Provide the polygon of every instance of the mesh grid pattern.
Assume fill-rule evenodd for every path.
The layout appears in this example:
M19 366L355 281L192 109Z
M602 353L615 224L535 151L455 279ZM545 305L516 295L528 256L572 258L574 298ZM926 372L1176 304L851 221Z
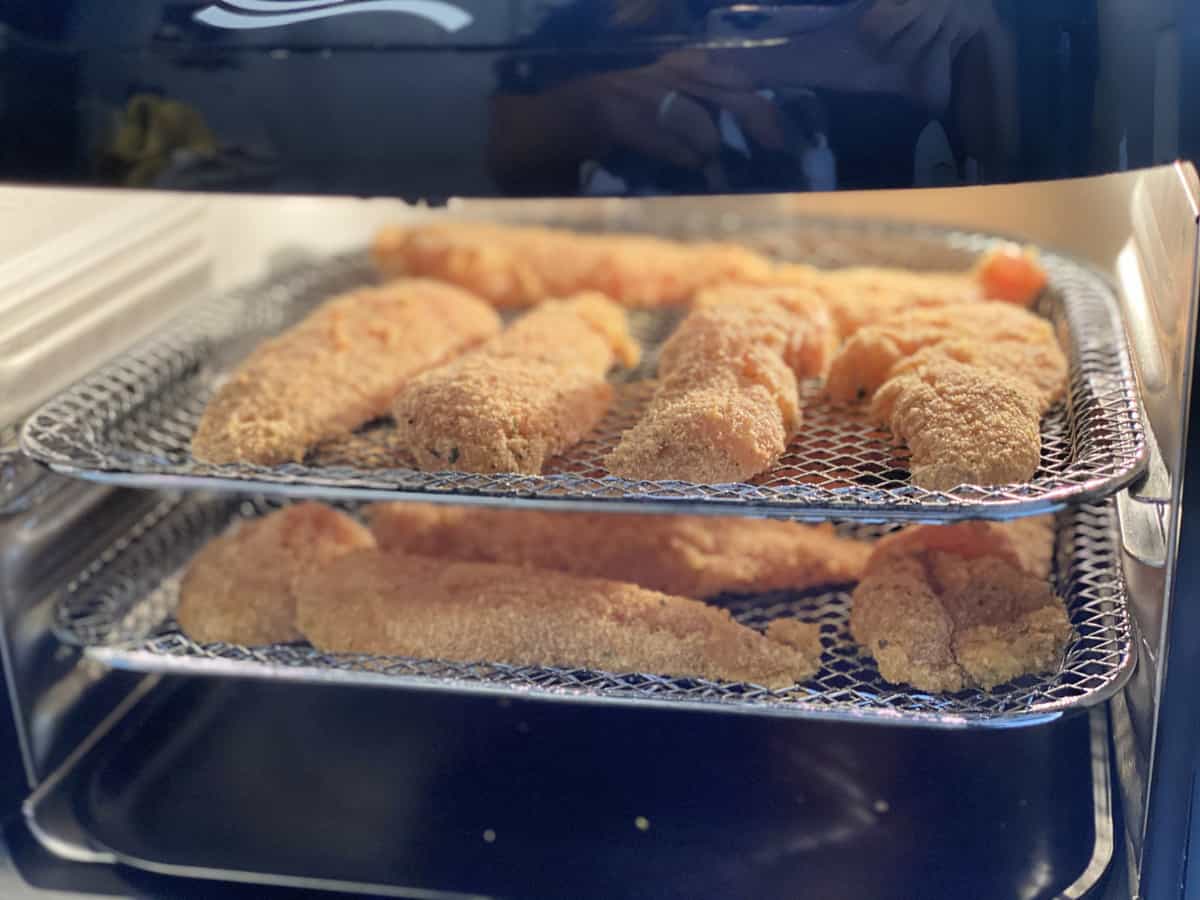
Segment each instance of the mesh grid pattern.
M463 692L502 691L579 701L654 702L698 708L769 714L846 717L896 723L965 726L1008 725L1039 720L1047 715L1100 702L1119 689L1133 664L1131 632L1111 510L1108 505L1079 506L1058 515L1055 585L1065 600L1075 633L1057 672L1024 677L994 689L934 695L883 682L872 660L862 655L847 631L849 592L843 589L716 598L743 624L760 629L773 619L792 616L822 625L822 668L812 680L777 691L749 684L584 670L325 653L302 643L253 648L223 644L198 645L181 632L171 616L178 598L179 571L199 548L237 516L254 517L279 506L280 500L241 500L221 495L169 498L62 592L56 612L59 636L109 664L143 670L242 675L297 680L338 680L449 689ZM863 537L882 529L846 523L844 528Z
M1147 448L1118 309L1109 285L1091 271L1055 254L1042 255L1052 283L1040 311L1054 322L1067 348L1071 373L1068 399L1044 418L1041 466L1030 483L1004 486L962 486L944 493L912 486L903 451L862 415L829 408L815 383L805 386L806 422L778 466L746 484L700 485L682 482L633 482L605 475L602 460L649 395L643 386L631 387L596 432L550 465L542 476L417 472L404 467L404 450L390 443L386 424L317 449L304 463L275 466L201 464L190 457L189 441L207 400L227 370L260 340L295 322L326 297L374 279L366 257L357 254L298 268L255 288L215 300L47 404L27 421L22 440L26 452L66 473L141 487L204 486L352 499L397 499L405 496L501 503L517 501L561 508L613 505L677 512L721 512L811 519L842 518L943 521L972 517L1004 518L1056 510L1067 503L1099 499L1130 483L1145 467ZM826 265L901 265L914 269L965 267L996 239L940 230L826 222L757 226L724 217L719 221L607 223L610 228L628 225L684 237L732 237L778 256ZM653 373L657 346L673 326L679 314L634 313L631 324L648 350L641 368L620 378L630 382Z

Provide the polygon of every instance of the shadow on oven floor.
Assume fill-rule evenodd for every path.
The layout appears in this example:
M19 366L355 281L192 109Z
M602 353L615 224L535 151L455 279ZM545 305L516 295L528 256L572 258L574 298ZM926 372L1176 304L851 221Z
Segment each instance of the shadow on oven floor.
M389 887L391 896L539 898L574 900L839 897L884 900L1082 896L1101 874L1112 850L1107 778L1092 779L1097 744L1087 715L1028 729L944 732L707 714L627 710L354 688L197 679L164 682L103 740L68 780L76 813L91 838L129 864L180 874L327 880ZM217 896L202 890L170 896Z

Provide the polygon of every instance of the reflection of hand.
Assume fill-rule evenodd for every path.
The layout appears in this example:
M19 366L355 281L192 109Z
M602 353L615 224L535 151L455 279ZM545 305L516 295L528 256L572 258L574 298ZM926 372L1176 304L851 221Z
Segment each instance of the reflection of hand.
M991 0L875 0L860 20L860 37L880 61L905 67L910 73L911 87L930 110L943 110L950 99L953 63L960 51L976 36L993 28L996 19Z
M753 82L737 68L714 62L705 52L696 50L677 51L646 67L596 76L576 82L574 89L583 94L594 115L598 151L607 146L625 146L647 156L687 168L700 169L719 153L721 139L711 113L701 101L729 111L750 138L769 148L781 148L783 140L774 105L757 94Z

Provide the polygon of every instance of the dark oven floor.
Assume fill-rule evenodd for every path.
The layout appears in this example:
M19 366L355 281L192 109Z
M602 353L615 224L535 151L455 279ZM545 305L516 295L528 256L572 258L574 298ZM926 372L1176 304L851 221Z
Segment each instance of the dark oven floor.
M1030 728L969 733L516 702L372 689L207 680L165 681L98 745L63 785L90 837L130 865L209 876L312 878L388 886L393 896L556 898L841 898L1049 898L1091 887L1112 853L1106 778L1094 781L1096 742L1087 715Z

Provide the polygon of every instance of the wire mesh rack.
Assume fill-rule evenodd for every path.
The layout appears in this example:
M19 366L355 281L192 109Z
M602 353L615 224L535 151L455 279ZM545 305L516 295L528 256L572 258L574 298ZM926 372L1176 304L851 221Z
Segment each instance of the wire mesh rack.
M296 321L326 297L375 279L363 253L307 264L245 291L217 298L44 406L27 421L21 441L26 453L66 474L141 487L200 487L364 500L412 497L459 502L520 503L553 507L745 514L815 520L840 517L876 521L1005 518L1046 512L1109 495L1135 479L1146 467L1147 447L1119 312L1111 288L1096 272L1049 252L1042 257L1051 281L1040 310L1056 324L1071 361L1068 397L1043 418L1041 467L1029 483L982 487L965 485L944 493L911 485L904 451L862 413L831 408L816 383L804 385L805 424L777 466L748 483L709 485L670 481L629 481L607 475L603 460L650 395L639 379L653 373L657 347L670 331L679 313L634 313L631 326L648 350L641 368L618 376L627 386L610 415L584 441L548 464L542 476L416 471L410 467L387 422L374 423L347 438L315 449L303 463L266 467L245 464L207 465L192 459L189 442L209 396L231 367L260 341ZM940 230L837 222L748 223L724 218L718 222L692 221L685 227L656 222L634 224L685 237L735 237L776 256L831 266L854 264L901 265L914 269L965 267L997 238Z
M298 681L333 681L474 693L498 693L573 701L652 705L773 715L844 718L949 727L1004 726L1042 721L1070 709L1099 703L1120 688L1133 663L1131 632L1111 510L1108 505L1078 506L1058 515L1055 584L1066 605L1075 632L1056 672L1020 678L991 690L972 689L953 694L928 693L884 682L872 659L863 655L848 633L850 587L719 597L709 601L727 607L737 621L759 630L775 618L794 617L819 624L823 649L820 671L810 680L776 691L752 684L575 669L327 653L303 643L250 647L221 644L199 645L184 634L171 616L177 602L181 572L203 543L237 518L259 516L287 500L200 494L168 498L62 592L57 607L58 636L111 666L147 671L260 677ZM846 524L841 527L861 537L879 534L880 527Z

